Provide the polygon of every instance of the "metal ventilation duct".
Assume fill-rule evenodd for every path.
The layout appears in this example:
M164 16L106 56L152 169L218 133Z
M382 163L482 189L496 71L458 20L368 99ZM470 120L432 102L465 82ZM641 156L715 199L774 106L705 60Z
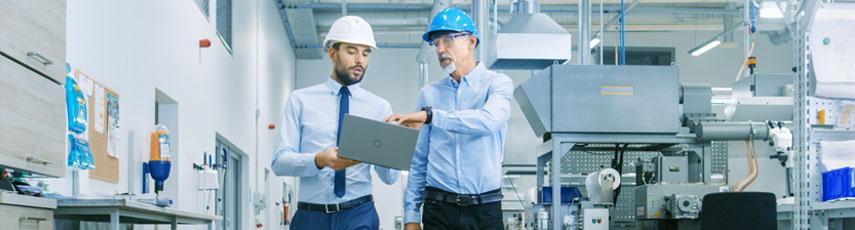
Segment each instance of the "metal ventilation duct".
M514 15L504 25L498 33L494 41L494 46L488 51L489 69L511 69L538 70L543 69L555 63L562 63L570 59L572 46L571 35L547 15L539 12L539 7L536 0L517 0L514 4Z

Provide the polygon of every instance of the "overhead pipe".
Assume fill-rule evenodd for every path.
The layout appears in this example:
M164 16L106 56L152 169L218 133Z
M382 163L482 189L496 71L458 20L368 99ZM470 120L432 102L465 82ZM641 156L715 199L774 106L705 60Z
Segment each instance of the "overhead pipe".
M425 11L403 11L381 10L375 10L373 11L363 11L356 13L371 23L373 28L378 28L383 26L404 25L425 27L429 22L431 18L431 12ZM693 13L689 12L675 12L666 14L662 14L663 11L681 11L689 9L673 8L652 8L634 7L631 2L626 11L635 13L626 17L644 20L645 18L654 19L664 18L671 19L707 19L714 20L716 24L720 23L721 15L735 15L736 9L730 10L725 14L702 12ZM329 28L335 20L341 16L341 11L315 11L314 16L317 22L318 30L324 30ZM552 18L564 26L569 26L570 23L576 24L578 20L574 14L579 10L573 10L572 14L564 13L546 13ZM607 31L620 17L616 17L610 19L604 26ZM500 12L499 21L508 20L511 15L506 12ZM617 12L620 8L604 7L604 12ZM348 8L349 13L354 13L352 2ZM602 34L596 34L593 38Z
M432 5L422 4L392 3L354 3L352 2L347 4L347 10L350 11L428 11L433 10ZM685 6L667 7L648 6L646 7L638 7L636 11L661 12L699 13L712 14L725 14L736 15L740 12L735 9L697 8L690 5ZM317 11L334 11L340 14L341 8L340 3L330 3L318 2L316 3L289 3L284 7L293 9L308 8ZM546 7L538 7L530 9L537 9L537 12L546 13L578 13L578 4L547 4ZM498 6L498 10L504 12L513 12L517 6L511 5ZM471 7L468 5L450 5L461 9L466 12L471 12ZM606 7L604 11L611 12L615 12L620 10L619 5ZM598 13L598 10L592 10L591 13ZM530 1L525 3L531 5Z
M600 10L599 15L599 30L598 34L602 34L603 33L605 28L604 25L604 9L603 11L604 5L603 0L600 0L599 5ZM599 50L598 54L599 58L599 63L600 65L604 65L604 45L599 45ZM595 39L600 39L598 43L604 43L604 38L600 37L601 38L597 38L595 35Z
M277 4L280 12L280 16L281 16L283 20L283 24L285 25L288 36L292 47L296 48L296 45L292 30L290 26L289 22L287 18L286 7L283 3L282 0L277 0Z
M635 0L627 6L625 8L622 12L624 16L629 12L635 10L637 6L640 2L640 0ZM613 24L618 21L621 17L620 13L619 15L616 15L613 17L603 26L604 30L606 30ZM595 38L601 38L602 40L602 30L592 37ZM620 7L616 10L620 11Z
M487 22L488 9L486 0L471 0L471 9L472 7L471 16L473 17L476 28L478 33L480 37L480 44L476 46L475 50L477 62L485 62L487 58L487 50L483 47L490 47L490 35L488 31Z
M511 8L507 12L516 13L533 14L540 13L541 11L539 2L536 0L513 0L510 5Z
M421 79L420 84L420 88L426 86L428 81L428 64L427 59L432 49L426 42L421 42L420 50L416 56L416 61L420 67L420 77ZM428 24L438 13L440 11L451 6L451 0L435 0L432 7L430 16L428 19ZM425 28L426 31L429 28Z
M579 36L577 45L578 49L580 64L585 65L591 65L591 60L590 56L591 54L590 43L591 38L590 34L591 20L591 4L590 0L579 0L578 8L580 13L577 14L578 30L578 36Z

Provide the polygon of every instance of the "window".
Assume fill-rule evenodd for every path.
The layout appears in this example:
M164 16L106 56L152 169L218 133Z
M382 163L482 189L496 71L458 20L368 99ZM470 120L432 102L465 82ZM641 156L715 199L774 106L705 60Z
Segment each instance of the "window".
M227 50L231 53L232 37L232 0L217 0L216 3L217 4L216 23L217 32L220 38Z
M626 47L626 65L643 65L666 66L670 66L675 60L675 49L672 47ZM605 65L615 65L615 47L603 47L603 61ZM595 55L595 62L599 62L599 56ZM595 51L595 53L599 51L598 47Z
M209 1L207 0L194 0L199 9L206 20L209 20Z

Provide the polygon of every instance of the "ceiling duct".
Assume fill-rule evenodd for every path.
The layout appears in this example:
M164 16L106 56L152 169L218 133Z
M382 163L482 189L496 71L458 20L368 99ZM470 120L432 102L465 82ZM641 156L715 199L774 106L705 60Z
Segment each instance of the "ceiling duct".
M508 69L537 70L543 69L555 63L562 63L570 59L572 46L571 35L557 23L544 13L540 13L539 5L537 0L512 0L512 9L513 15L498 32L492 47L488 53L489 69Z

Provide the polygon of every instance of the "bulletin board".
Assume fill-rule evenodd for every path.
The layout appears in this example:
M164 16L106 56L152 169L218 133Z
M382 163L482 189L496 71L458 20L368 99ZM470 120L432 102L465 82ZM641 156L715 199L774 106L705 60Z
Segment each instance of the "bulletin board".
M112 155L108 154L108 148L111 148L110 143L111 130L114 136L118 136L117 120L116 121L116 128L110 129L110 107L108 103L111 99L115 104L114 111L116 120L118 117L118 103L119 95L112 90L100 83L94 80L79 70L75 70L75 76L79 83L87 82L91 83L92 93L87 99L88 125L87 130L89 142L89 146L94 158L95 168L89 173L89 177L119 184L119 161L117 147L113 146ZM112 145L118 145L118 140L114 138Z

